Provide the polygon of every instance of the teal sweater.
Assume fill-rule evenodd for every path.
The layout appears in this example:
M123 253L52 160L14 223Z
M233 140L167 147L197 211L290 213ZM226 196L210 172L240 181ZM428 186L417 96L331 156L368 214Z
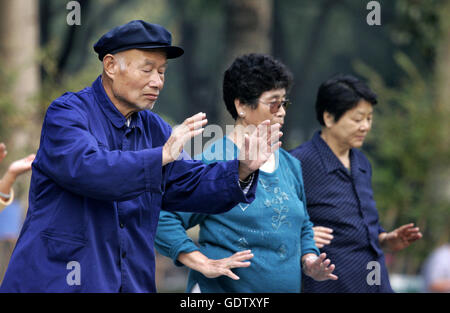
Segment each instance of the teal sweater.
M214 215L186 213L182 212L174 213L161 211L155 243L156 248L160 253L173 259L176 265L182 265L177 260L179 253L199 250L210 259L226 258L241 250L251 249L254 256L250 261L251 267L231 269L241 278L236 281L226 276L210 279L205 277L199 272L190 270L187 288L188 293L197 282L202 292L301 292L301 256L308 253L320 254L314 243L312 225L307 214L300 162L281 148L276 154L278 165L274 173L260 171L255 200L250 204L241 203L226 213ZM231 160L237 158L239 151L232 141L226 137L215 142L200 156L205 163ZM198 246L187 236L186 230L196 225L200 225Z

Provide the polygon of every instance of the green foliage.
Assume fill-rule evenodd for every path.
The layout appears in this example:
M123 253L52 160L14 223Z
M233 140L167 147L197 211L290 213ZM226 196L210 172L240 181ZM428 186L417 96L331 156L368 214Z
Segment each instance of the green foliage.
M450 147L445 145L444 135L440 127L446 123L450 123L450 117L442 114L438 111L433 94L432 80L422 76L406 55L399 53L394 56L398 64L406 74L396 89L387 87L381 77L372 69L361 63L356 63L356 68L359 73L369 79L371 87L376 91L379 97L379 103L375 108L376 113L373 128L368 140L368 148L373 167L373 181L375 197L380 214L381 224L389 231L407 223L413 222L421 228L424 238L399 254L398 261L394 267L395 271L417 272L425 257L439 244L449 240L450 208L450 201L441 195L444 189L450 187L449 178L444 179L444 185L436 184L436 177L450 165ZM395 268L401 264L402 268Z
M433 247L449 238L449 205L441 194L443 187L449 181L443 169L450 168L449 147L445 146L440 126L450 123L449 117L439 113L436 108L432 84L436 48L440 36L439 25L449 18L442 13L443 0L380 0L382 8L382 27L371 27L366 24L366 1L337 1L275 0L274 12L279 16L279 26L273 28L274 54L289 66L295 74L295 84L290 96L294 103L286 117L284 148L292 148L308 139L317 125L314 116L314 103L317 86L326 78L337 72L353 73L351 63L356 59L363 60L356 67L357 72L368 78L372 87L379 95L380 103L376 107L376 120L366 148L374 168L374 189L382 223L387 231L414 220L422 229L425 238L401 253L398 264L406 264L406 268L394 268L396 272L417 271L420 263ZM66 25L66 10L59 0L40 1L41 51L37 59L42 68L43 78L38 97L40 120L31 120L27 112L20 112L14 107L10 91L14 84L14 74L6 73L0 65L0 141L5 141L15 130L25 127L27 123L36 123L40 126L47 107L55 99L66 91L77 91L89 85L101 72L101 65L91 47L101 35L112 27L134 19L142 19L164 25L173 33L174 44L186 47L186 53L182 58L170 62L166 85L154 110L174 126L198 111L206 112L211 123L223 124L218 113L223 105L220 94L222 75L228 51L225 44L227 19L226 1L196 0L91 0L82 17L82 26L77 28L65 67L58 63L64 56L66 41L72 28ZM405 54L396 54L392 51L401 51ZM442 184L437 176L443 176ZM14 146L9 145L11 154Z
M66 92L76 92L92 84L92 83L101 72L101 62L94 63L84 67L77 72L69 75L59 75L56 64L56 56L57 50L55 42L51 42L43 49L41 51L39 59L43 72L45 73L44 78L41 82L41 88L38 95L40 108L42 113L42 118L51 102Z
M425 0L421 1L413 0L400 0L395 2L396 20L392 28L391 37L394 43L402 47L408 47L422 55L422 57L433 59L435 53L436 43L441 35L438 27L439 21L439 9L442 5L444 1L440 0Z

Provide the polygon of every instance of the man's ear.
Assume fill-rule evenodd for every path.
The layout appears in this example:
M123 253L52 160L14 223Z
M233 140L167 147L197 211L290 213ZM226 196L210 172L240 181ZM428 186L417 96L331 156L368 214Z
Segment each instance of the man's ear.
M103 58L103 68L104 72L110 79L114 79L114 77L118 74L119 68L118 60L116 59L114 55L108 54Z
M324 111L323 116L324 123L327 128L328 128L332 127L335 122L334 116L328 112L326 111Z

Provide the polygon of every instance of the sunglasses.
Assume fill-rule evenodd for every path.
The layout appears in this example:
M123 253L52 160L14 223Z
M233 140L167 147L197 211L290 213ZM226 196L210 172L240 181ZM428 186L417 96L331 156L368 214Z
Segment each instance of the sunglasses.
M269 105L270 109L270 112L273 114L278 112L281 106L286 110L291 103L291 101L287 99L283 100L273 101L265 105Z

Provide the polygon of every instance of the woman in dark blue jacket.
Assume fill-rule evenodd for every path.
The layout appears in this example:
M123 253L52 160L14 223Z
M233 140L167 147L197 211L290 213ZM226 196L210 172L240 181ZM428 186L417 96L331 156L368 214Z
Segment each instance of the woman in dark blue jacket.
M312 139L290 152L301 161L309 215L314 225L316 245L332 259L336 266L335 272L340 280L317 283L307 277L303 279L305 292L392 292L386 267L382 247L397 252L423 236L413 224L404 225L393 231L388 233L380 225L371 185L372 171L370 163L359 149L362 145L372 126L373 107L377 102L376 95L362 82L353 76L339 75L323 83L319 88L316 104L316 116L323 129L315 133Z

